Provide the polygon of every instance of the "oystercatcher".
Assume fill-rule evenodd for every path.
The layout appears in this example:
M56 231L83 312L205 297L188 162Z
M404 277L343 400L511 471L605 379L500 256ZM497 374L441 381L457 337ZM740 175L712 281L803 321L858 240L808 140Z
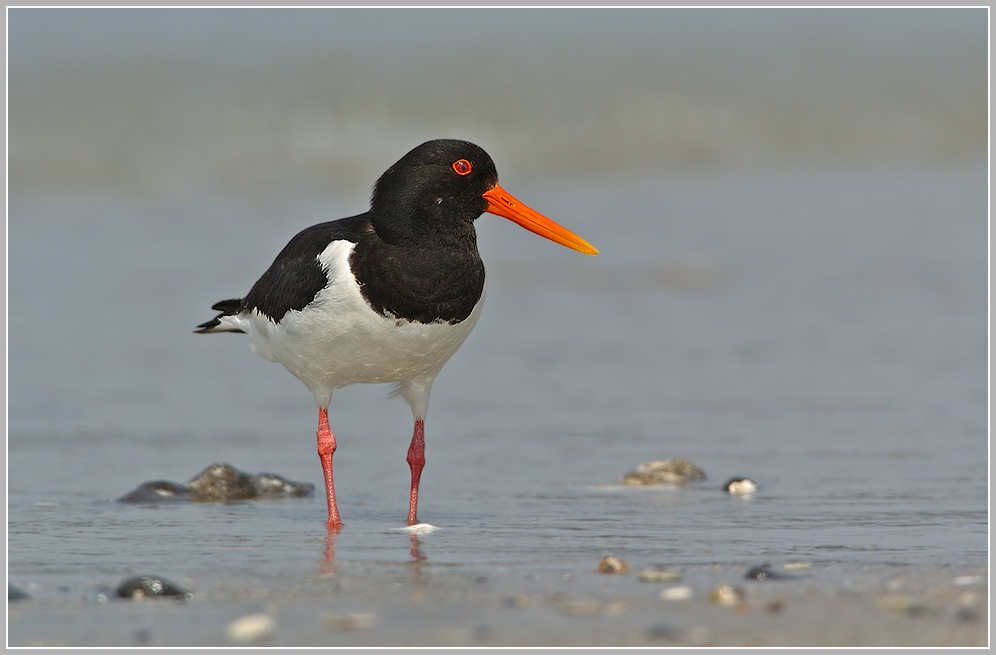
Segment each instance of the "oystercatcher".
M485 270L477 248L474 222L484 211L507 218L529 230L582 253L595 255L598 251L581 238L516 200L499 186L495 165L485 150L464 140L433 140L416 147L385 172L375 184L368 212L306 228L291 240L244 298L220 301L211 308L222 313L198 327L198 333L247 332L254 353L283 365L312 391L319 411L317 442L326 482L329 530L341 527L333 486L332 457L337 445L326 413L334 390L354 383L396 383L395 392L410 404L416 425L407 458L412 473L408 525L417 525L418 487L424 460L424 425L431 385L443 366L465 340L479 318L485 294Z

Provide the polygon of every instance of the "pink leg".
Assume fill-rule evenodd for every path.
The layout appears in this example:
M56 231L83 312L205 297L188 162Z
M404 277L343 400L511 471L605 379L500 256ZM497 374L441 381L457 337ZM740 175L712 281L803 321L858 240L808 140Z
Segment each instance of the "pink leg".
M336 449L336 441L328 423L327 410L320 407L319 412L320 418L317 433L318 453L322 463L326 485L328 505L328 530L337 530L342 524L336 505L333 481L332 462L333 454Z
M411 469L411 485L410 508L408 520L408 525L418 524L417 515L418 492L420 477L425 462L424 453L424 420L418 419L415 423L414 433L408 453L407 460Z

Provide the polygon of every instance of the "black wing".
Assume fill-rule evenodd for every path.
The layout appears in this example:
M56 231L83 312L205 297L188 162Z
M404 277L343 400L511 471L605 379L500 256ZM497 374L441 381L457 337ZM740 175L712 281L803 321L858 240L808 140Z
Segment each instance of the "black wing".
M212 307L221 312L219 316L199 326L197 332L204 333L214 331L223 316L237 314L243 311L257 310L274 322L279 322L288 311L301 310L313 301L317 294L328 285L328 276L317 258L331 242L343 240L355 243L372 229L366 214L311 226L300 232L287 244L267 270L254 285L245 298L221 301Z

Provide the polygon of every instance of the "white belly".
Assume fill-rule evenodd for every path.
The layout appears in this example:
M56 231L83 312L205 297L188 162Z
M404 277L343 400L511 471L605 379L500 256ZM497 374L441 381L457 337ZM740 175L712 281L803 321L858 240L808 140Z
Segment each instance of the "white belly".
M392 382L413 383L428 388L445 363L460 347L478 320L484 300L484 293L468 318L456 324L442 323L424 324L383 316L374 311L362 296L347 262L355 244L336 240L318 257L328 274L330 284L304 310L287 312L277 324L255 310L249 317L249 333L253 351L263 357L282 364L311 389L319 406L327 406L334 389L357 383L381 383Z

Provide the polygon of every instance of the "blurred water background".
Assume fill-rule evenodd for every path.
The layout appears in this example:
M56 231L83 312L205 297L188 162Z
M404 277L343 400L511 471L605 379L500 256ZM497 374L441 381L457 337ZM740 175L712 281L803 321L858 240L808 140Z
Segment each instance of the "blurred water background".
M288 239L304 226L365 211L374 179L409 149L430 138L468 138L492 154L506 189L601 249L594 260L563 249L487 214L477 224L489 279L488 303L476 331L437 379L430 408L420 518L443 528L421 540L427 563L473 567L515 564L546 570L587 569L605 553L674 565L804 560L832 565L985 566L988 560L987 215L987 12L983 9L277 10L9 9L8 15L7 578L50 597L93 581L153 570L174 577L293 581L323 559L324 498L224 506L131 507L110 502L148 479L186 480L215 460L321 485L311 394L284 370L251 354L244 337L192 335L215 301L244 294ZM337 436L336 483L346 528L335 543L339 561L404 562L413 556L401 527L407 508L409 411L379 386L337 391L329 415ZM681 456L704 468L710 480L689 490L621 488L618 477L644 461ZM752 476L762 487L751 499L731 499L718 489L732 475Z

